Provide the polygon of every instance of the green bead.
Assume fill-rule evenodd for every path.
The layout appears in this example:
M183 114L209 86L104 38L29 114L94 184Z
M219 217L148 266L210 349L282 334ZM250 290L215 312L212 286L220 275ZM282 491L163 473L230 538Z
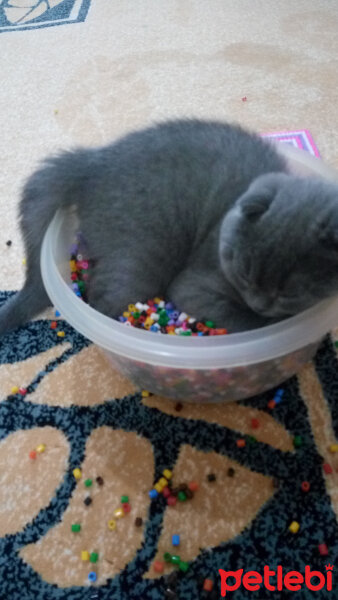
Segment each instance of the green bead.
M92 481L91 479L87 479L84 481L84 485L87 487L91 487L92 485Z
M184 331L180 333L180 335L185 336L191 336L192 334L193 333L189 330L190 331Z
M297 448L302 446L302 437L298 435L296 435L295 437L294 435L293 441L294 447Z
M90 555L90 561L91 563L95 563L97 562L99 557L98 553L94 552L93 551Z
M71 531L74 532L80 532L81 528L81 525L79 524L72 524L71 527Z
M334 347L338 347L338 341L335 341L334 345L336 346Z
M171 554L167 552L165 553L164 553L163 557L165 561L165 562L170 563L171 563Z
M171 558L171 563L174 564L179 565L179 564L181 561L180 556L176 555L172 555Z
M179 500L183 502L186 501L187 497L185 493L183 491L179 491L177 496Z
M248 441L251 443L256 443L257 441L257 439L253 436L247 436Z
M207 321L206 320L205 325L210 328L214 328L215 327L215 323L212 321Z
M136 319L138 319L140 317L141 313L137 311L136 311L132 313L132 316Z
M179 564L179 569L184 572L187 572L188 568L189 570L189 566L188 562L184 561L180 561Z
M85 288L85 283L82 281L80 280L76 283L78 283L78 286L81 291Z
M129 496L125 495L121 496L121 501L122 505L124 503L129 503Z

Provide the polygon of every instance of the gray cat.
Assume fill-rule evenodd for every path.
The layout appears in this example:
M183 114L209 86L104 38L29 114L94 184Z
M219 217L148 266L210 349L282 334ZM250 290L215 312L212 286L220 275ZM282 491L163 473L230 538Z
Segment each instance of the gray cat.
M272 323L310 307L318 301L338 292L338 187L318 178L305 179L291 175L285 162L270 143L234 125L194 120L181 120L161 124L129 135L108 146L95 149L80 149L48 159L29 179L24 188L20 206L21 224L27 254L27 274L24 288L0 309L0 334L25 323L51 304L41 281L39 261L42 239L57 208L75 205L93 266L88 292L89 303L99 311L113 317L120 315L129 303L161 295L175 303L179 309L200 320L209 319L232 332L246 330Z

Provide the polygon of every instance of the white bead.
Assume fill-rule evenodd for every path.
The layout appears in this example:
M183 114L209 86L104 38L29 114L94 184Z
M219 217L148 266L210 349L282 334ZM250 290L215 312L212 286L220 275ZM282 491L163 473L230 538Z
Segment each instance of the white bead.
M135 306L137 310L142 311L143 309L143 304L140 302L136 302Z
M160 317L159 316L157 313L154 313L150 315L150 318L155 321L158 321Z
M189 318L188 322L191 323L191 324L196 322L196 319L194 318Z
M178 318L178 322L182 322L186 320L188 315L186 313L182 312L182 314L181 312Z
M163 300L159 302L158 305L159 308L163 308L165 307L165 303Z

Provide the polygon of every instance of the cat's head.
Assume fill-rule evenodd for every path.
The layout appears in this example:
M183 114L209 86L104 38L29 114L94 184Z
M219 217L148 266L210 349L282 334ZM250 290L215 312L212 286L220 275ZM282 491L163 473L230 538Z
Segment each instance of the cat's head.
M226 277L239 293L247 305L256 312L267 317L283 317L303 311L324 298L338 294L338 185L316 178L302 178L280 173L272 173L257 178L225 217L221 226L219 247L221 268Z

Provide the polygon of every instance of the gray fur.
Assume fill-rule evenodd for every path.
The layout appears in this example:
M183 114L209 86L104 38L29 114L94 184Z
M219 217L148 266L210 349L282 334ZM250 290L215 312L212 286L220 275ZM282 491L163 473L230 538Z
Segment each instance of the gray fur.
M129 135L106 147L66 152L47 160L30 178L24 188L20 207L21 225L26 247L27 275L24 288L0 310L0 334L24 323L50 304L42 283L39 262L42 240L49 223L58 208L74 204L77 208L81 230L88 246L88 253L94 264L88 291L90 305L110 316L118 316L130 302L143 301L160 294L175 302L180 309L199 319L214 319L218 327L227 327L229 331L239 331L261 326L293 314L338 291L338 187L319 179L303 179L288 174L285 162L268 142L234 125L193 120L164 123Z

